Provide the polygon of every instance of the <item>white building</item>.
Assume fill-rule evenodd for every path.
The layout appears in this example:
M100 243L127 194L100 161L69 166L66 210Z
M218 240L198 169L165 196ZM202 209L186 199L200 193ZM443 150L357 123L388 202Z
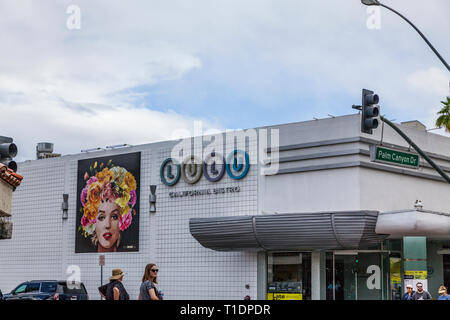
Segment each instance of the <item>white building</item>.
M223 155L230 167L206 167L208 173L202 175L199 167L185 165L175 185L170 186L179 172L174 162L166 161L181 144L177 140L19 163L18 173L25 177L13 196L13 213L14 231L12 239L0 241L0 288L5 294L25 280L52 279L67 279L68 266L78 266L91 299L99 299L97 288L102 280L98 257L105 254L104 284L114 268L125 270L124 284L132 299L136 299L146 263L155 262L160 269L158 280L166 299L242 299L248 295L253 299L394 299L403 293L405 281L423 280L433 297L437 297L437 288L443 284L450 285L450 186L421 158L418 168L371 161L369 149L376 145L406 153L410 146L389 127L379 128L371 135L361 134L359 114L340 117L259 128L242 132L248 137L246 145L236 145L224 134L183 141L194 145L193 152L184 153L184 158L193 153L210 154L212 140L225 148L217 148L215 156ZM137 212L129 228L122 233L122 249L117 252L84 252L76 243L80 236L80 218L83 212L80 194L89 176L108 159L128 159L114 156L139 153L137 184ZM450 170L450 139L405 125L401 129L449 174ZM275 148L266 149L265 140L268 135L275 146L279 132L279 164ZM151 184L156 186L155 213L150 210ZM67 219L63 218L63 194L68 194ZM99 166L85 176L83 166L94 166ZM233 158L244 160L246 153L250 166ZM216 182L209 181L220 175L224 176ZM278 167L276 173L264 169ZM419 199L423 207L414 206ZM235 155L234 150L246 151Z

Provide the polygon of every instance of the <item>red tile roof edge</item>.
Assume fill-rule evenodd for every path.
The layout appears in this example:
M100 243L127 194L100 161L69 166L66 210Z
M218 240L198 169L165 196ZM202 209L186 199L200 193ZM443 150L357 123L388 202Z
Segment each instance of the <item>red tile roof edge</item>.
M16 173L5 165L1 163L0 164L0 179L1 179L12 186L15 187L19 186L23 178L24 177Z

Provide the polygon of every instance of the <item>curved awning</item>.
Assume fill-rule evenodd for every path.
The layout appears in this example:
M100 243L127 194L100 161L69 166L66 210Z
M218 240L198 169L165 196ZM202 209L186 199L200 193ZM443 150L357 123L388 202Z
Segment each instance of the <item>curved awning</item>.
M425 236L429 237L438 236L450 236L450 214L419 209L417 210L406 210L386 212L380 213L377 221L376 232L383 233L387 233L393 236Z
M326 249L358 249L369 248L382 242L388 235L375 233L378 211L350 211L345 212L296 213L212 218L191 218L189 222L190 231L193 237L204 247L220 251L268 251Z

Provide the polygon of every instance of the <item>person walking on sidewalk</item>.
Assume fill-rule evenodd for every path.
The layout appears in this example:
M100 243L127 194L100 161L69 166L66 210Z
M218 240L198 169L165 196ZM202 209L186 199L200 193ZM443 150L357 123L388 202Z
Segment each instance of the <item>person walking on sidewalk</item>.
M141 286L140 287L139 300L162 300L162 296L156 285L158 284L157 279L158 272L159 270L155 264L151 263L146 265L144 274L142 280Z
M403 295L402 300L413 300L413 296L415 292L412 285L409 284L405 287L407 288L407 292Z
M424 290L423 289L423 284L420 282L419 281L416 285L417 289L413 296L413 300L432 300L430 293Z
M450 296L447 293L447 288L444 286L440 286L439 290L438 291L440 295L438 298L438 300L450 300Z
M100 292L101 296L107 300L129 300L129 296L125 288L122 283L123 277L125 274L121 269L117 268L112 270L112 275L109 279L111 282L98 288L99 292Z

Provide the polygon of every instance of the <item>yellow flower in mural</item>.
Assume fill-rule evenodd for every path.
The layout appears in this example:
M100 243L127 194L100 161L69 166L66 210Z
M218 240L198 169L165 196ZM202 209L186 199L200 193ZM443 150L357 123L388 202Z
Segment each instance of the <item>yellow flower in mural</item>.
M113 175L111 171L107 168L104 168L104 169L96 174L96 176L99 182L101 183L105 182L109 182L112 179Z
M126 207L131 198L131 197L129 192L125 192L123 196L115 200L115 203L121 207L122 209Z
M124 207L121 207L121 215L122 217L129 213L130 213L130 208L128 205Z
M97 183L92 183L88 189L87 198L88 203L98 206L101 200L100 194L101 190L101 184Z
M128 194L131 190L137 189L136 188L136 183L135 179L131 173L129 172L128 171L125 175L125 176L121 185L121 188L127 191Z
M93 204L88 202L85 206L84 209L84 216L90 221L96 219L97 215L97 213L98 205Z

